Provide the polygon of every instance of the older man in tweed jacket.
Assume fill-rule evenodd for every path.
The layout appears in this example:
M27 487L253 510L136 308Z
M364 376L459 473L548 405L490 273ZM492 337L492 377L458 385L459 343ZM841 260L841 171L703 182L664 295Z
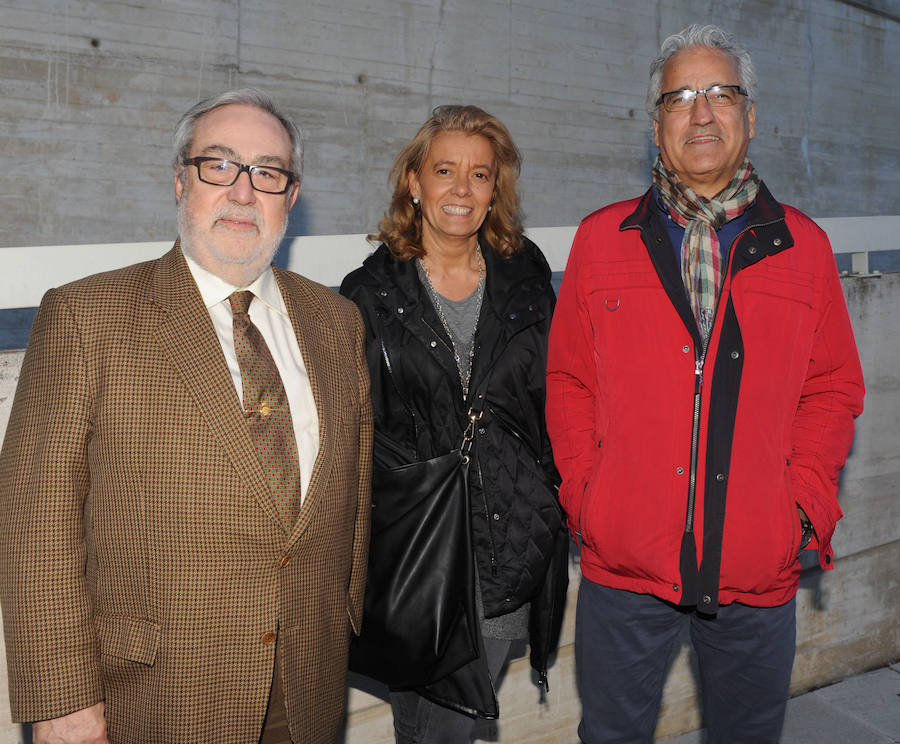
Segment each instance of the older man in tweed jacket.
M344 713L346 656L350 632L359 630L368 538L371 419L361 322L354 306L323 286L270 266L300 184L301 152L299 130L260 93L242 89L200 103L185 115L177 130L175 180L181 240L159 260L80 280L47 293L35 321L0 459L0 576L13 718L34 723L34 741L39 742L104 742L138 744L333 742ZM288 520L279 509L241 403L242 370L233 345L230 294L250 289L249 315L274 359L291 412L283 431L291 431L299 458L297 508Z

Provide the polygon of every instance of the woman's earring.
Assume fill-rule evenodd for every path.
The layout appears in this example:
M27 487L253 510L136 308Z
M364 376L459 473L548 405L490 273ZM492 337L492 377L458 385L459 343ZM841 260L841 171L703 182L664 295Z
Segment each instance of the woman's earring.
M492 208L492 204L490 205L489 206L487 211L490 212L491 212Z
M417 197L413 197L412 200L413 205L417 207L419 206L420 202L419 198Z

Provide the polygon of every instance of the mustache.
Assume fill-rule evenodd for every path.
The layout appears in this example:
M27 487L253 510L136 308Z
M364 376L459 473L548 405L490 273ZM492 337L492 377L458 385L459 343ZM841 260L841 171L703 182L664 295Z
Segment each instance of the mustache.
M218 208L211 216L212 224L221 219L237 219L246 220L254 224L259 228L263 228L263 222L261 216L254 206L236 206L235 205Z
M696 128L689 131L683 136L683 140L686 141L694 137L701 136L714 136L721 139L721 129L716 126L705 126Z

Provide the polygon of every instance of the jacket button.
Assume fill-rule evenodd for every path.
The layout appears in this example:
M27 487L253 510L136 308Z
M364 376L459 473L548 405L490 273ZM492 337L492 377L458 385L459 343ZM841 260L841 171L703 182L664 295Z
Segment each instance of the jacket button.
M675 592L679 592L680 590L680 589L679 585L675 584L672 585L672 590Z
M498 513L494 513L493 515L493 519L496 521L498 521L500 520L500 516Z
M757 248L755 245L751 245L748 249L747 252L751 255L755 255L757 252Z
M437 342L433 340L430 343L430 347L433 348L434 348L437 346Z
M485 427L479 427L478 432L480 435L484 435L486 432L486 431Z
M721 482L725 481L725 477L723 473L719 473L717 474L716 475L716 481Z
M530 304L528 309L533 312L534 310L535 312L536 307L534 304Z
M738 351L734 350L731 353L731 358L736 360L737 359L738 359L740 355Z
M781 245L782 244L782 240L779 238L775 238L773 241L773 245L777 247Z
M279 562L279 567L284 568L290 564L291 560L291 555L284 555Z
M826 555L825 557L825 561L826 565L830 565L831 563L831 557L830 555Z
M690 347L687 345L683 345L682 347L682 351L685 353L687 353L690 351Z
M270 631L263 634L261 638L262 645L271 645L276 639L276 634Z
M514 312L509 314L509 318L514 321L517 317L517 313Z
M704 595L703 598L703 603L705 604L709 604L711 603L711 599L709 595Z
M400 307L397 309L398 314L403 314L404 312L404 308Z
M679 467L676 468L676 472L679 476L680 475L684 474L685 471L684 468L679 466Z
M387 292L386 290L382 289L379 293L380 296L382 297L386 297L388 293Z

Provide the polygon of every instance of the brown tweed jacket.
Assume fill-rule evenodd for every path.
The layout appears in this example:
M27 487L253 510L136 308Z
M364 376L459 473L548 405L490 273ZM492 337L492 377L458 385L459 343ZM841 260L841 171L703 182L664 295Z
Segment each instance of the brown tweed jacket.
M44 720L105 700L112 744L255 743L264 718L275 650L272 633L277 633L288 715L295 742L334 742L343 721L348 638L360 625L367 553L372 425L361 321L355 306L328 289L289 272L275 270L311 380L322 440L300 516L289 537L282 530L208 313L178 246L160 259L87 278L46 293L34 324L0 458L0 581L13 718L19 721Z

